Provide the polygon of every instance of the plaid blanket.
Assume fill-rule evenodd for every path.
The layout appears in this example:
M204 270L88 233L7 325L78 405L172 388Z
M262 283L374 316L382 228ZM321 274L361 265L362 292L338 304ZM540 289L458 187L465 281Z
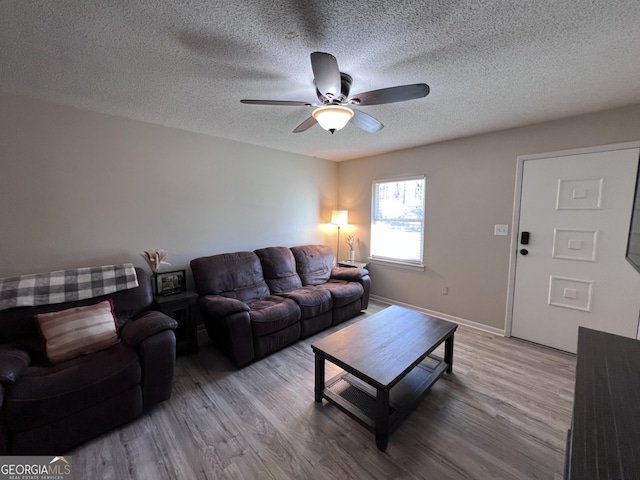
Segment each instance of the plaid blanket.
M0 278L0 310L24 306L47 305L91 298L124 290L137 287L138 283L137 277L133 263L118 265L110 265L98 267L89 267L4 278Z

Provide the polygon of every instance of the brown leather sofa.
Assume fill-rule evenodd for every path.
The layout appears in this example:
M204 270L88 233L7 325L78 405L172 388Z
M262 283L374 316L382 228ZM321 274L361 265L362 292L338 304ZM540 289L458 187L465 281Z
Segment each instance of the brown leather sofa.
M238 367L265 356L287 345L351 318L368 306L370 279L367 269L333 268L334 257L329 247L321 245L305 245L294 247L269 247L250 252L228 253L194 259L191 264L196 290L200 297L200 307L207 332L212 341L225 352Z
M139 287L85 300L35 307L21 307L0 311L0 454L42 455L61 454L72 447L135 418L154 405L169 398L173 383L175 356L175 338L173 330L178 326L176 321L158 311L151 311L152 295L149 278L143 270L136 269ZM34 318L36 314L65 310L74 307L96 304L111 298L118 325L120 341L109 348L52 365L48 363Z

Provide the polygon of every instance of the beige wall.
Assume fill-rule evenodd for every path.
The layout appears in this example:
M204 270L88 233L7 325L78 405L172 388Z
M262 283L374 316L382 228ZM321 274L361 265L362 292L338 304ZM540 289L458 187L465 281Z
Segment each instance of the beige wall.
M360 238L357 257L364 258L368 255L371 184L372 179L419 173L427 174L426 268L424 272L372 264L372 294L500 329L504 329L510 237L493 237L493 225L511 223L517 155L640 140L640 105L562 120L450 141L339 164L144 123L62 107L30 99L0 93L0 277L72 267L130 261L139 266L146 266L138 254L148 247L169 249L173 269L186 268L196 256L276 245L325 243L335 248L335 229L326 225L339 192L338 207L348 209L350 226L343 228L342 238L352 232ZM447 297L440 294L442 285L450 288ZM349 248L341 241L341 259Z
M0 94L0 277L83 266L125 262L146 266L138 253L152 247L168 249L172 268L188 268L188 262L197 256L277 245L312 243L334 244L335 230L321 224L328 221L337 198L337 167L336 163L186 132L150 124L57 106L25 98Z
M373 157L343 162L339 165L339 208L349 209L350 230L361 239L357 256L364 259L368 256L371 191L371 180L410 174L426 174L426 213L425 272L378 264L369 265L372 276L372 294L504 330L510 248L510 236L493 236L494 224L511 224L517 156L521 155L640 140L640 104L630 107L445 142ZM449 296L441 295L442 286L449 287Z

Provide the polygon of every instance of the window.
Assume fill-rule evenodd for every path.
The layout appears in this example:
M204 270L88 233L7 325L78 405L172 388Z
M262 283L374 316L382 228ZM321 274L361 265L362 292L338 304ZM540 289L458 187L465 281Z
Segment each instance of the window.
M425 175L392 179L375 180L373 184L371 226L371 247L370 251L371 259L376 259L422 267L423 262L425 196L424 192L425 186Z

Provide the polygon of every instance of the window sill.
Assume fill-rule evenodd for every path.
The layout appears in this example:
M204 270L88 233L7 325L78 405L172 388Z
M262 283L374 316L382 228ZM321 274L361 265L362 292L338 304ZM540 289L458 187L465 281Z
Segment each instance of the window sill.
M411 270L420 271L424 271L426 267L422 264L420 264L405 262L398 260L386 259L375 257L368 257L369 263L391 266Z

